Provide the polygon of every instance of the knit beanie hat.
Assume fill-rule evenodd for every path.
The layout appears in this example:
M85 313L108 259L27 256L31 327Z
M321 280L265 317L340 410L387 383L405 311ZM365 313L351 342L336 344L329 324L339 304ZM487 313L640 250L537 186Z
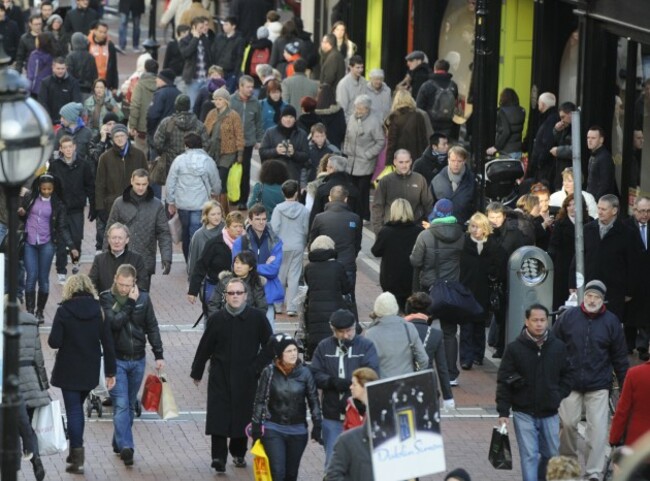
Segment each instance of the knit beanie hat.
M105 114L102 120L102 124L105 124L112 121L115 122L119 122L119 118L118 117L115 113L111 112L109 112Z
M175 111L178 112L186 112L190 110L191 104L189 96L185 94L181 94L176 97L175 102Z
M173 84L175 80L176 74L175 74L174 70L167 68L168 69L164 69L159 72L157 77L169 84Z
M331 326L336 329L347 329L351 327L355 324L356 320L354 314L350 311L346 309L339 309L332 313L329 320Z
M281 117L290 116L297 118L297 115L296 110L293 106L289 104L284 106L281 111Z
M268 342L268 344L271 349L273 353L274 358L281 358L284 351L289 345L294 345L298 347L297 341L289 335L281 333L279 333L271 336Z
M61 16L57 14L53 14L48 18L47 23L46 21L48 27L52 25L54 22L58 20L59 22L63 23L63 20Z
M445 478L445 481L450 480L448 479L454 478L460 481L471 481L471 477L467 471L461 468L458 468L454 470L450 472L449 472Z
M212 99L221 98L229 102L230 102L231 98L231 96L227 89L224 87L220 87L220 88L216 90L213 94Z
M393 315L397 315L399 308L395 296L389 292L385 292L380 294L375 301L373 309L374 314L378 317L383 317Z
M126 134L128 137L128 132L126 127L125 125L120 123L116 123L113 127L111 132L111 136L115 136L116 134L121 132L122 133Z
M293 43L289 43L285 46L284 50L291 55L296 55L299 51L300 44L297 42L291 42Z
M604 283L598 280L593 280L586 284L585 291L585 295L589 292L595 293L604 299L606 296L607 289Z
M83 104L75 102L70 102L61 107L60 112L60 116L64 119L69 122L76 122L80 115L83 109Z
M263 26L262 26L257 29L257 34L256 32L257 39L265 39L269 37L269 31L267 27Z
M437 218L443 218L452 215L453 209L453 204L451 200L443 198L443 199L438 200L434 206L432 211L429 216L429 220L431 221Z

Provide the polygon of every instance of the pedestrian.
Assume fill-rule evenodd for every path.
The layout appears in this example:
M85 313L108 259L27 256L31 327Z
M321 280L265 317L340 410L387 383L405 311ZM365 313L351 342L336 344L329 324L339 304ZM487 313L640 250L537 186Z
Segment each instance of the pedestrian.
M248 295L244 281L240 279L231 279L226 287L226 299L224 308L211 316L200 341L192 365L191 376L197 387L202 379L206 363L210 360L206 426L206 434L212 436L211 456L212 460L211 466L219 473L225 472L228 450L232 456L235 466L239 468L246 467L245 455L247 444L245 427L251 420L258 376L270 360L265 347L272 332L271 326L263 313L256 309L248 307L246 303Z
M511 88L504 88L500 94L499 103L499 108L497 112L495 144L486 150L487 155L494 155L498 153L504 157L519 160L522 154L522 136L526 113L519 103L519 98L515 90Z
M289 173L284 163L279 160L271 159L262 163L259 176L259 180L254 186L249 197L247 205L249 210L253 205L261 203L265 208L270 220L273 212L276 206L285 200L282 190L282 186L289 178Z
M321 183L318 187L314 196L314 200L310 214L310 225L312 225L316 215L323 212L327 203L329 202L329 196L332 188L339 185L344 187L348 193L346 201L349 208L352 212L357 213L359 208L359 192L347 171L347 159L341 155L332 155L328 157L325 170L326 174Z
M349 72L338 83L336 89L336 98L337 102L343 109L346 119L350 118L354 112L354 101L360 95L365 94L367 82L363 75L364 69L364 63L363 58L359 55L354 55L349 58ZM378 116L382 122L383 118Z
M350 395L350 389L353 373L360 368L371 368L375 373L379 373L380 363L375 345L367 337L358 336L356 332L357 321L355 315L347 309L338 309L333 312L328 320L328 335L319 341L312 358L312 362L310 366L318 387L322 393L323 419L323 440L325 451L325 470L329 465L336 440L344 430L345 409L343 409Z
M572 167L568 167L561 172L562 184L561 189L551 194L549 201L549 207L552 208L559 209L568 195L574 194L574 184L573 171ZM586 205L590 218L595 220L598 216L597 202L591 194L584 190L583 189L582 195Z
M363 367L354 370L352 374L352 378L350 387L351 395L347 400L345 410L345 417L343 425L344 431L363 425L367 415L367 406L368 402L367 393L365 386L366 383L375 381L379 379L377 374L372 368Z
M93 136L92 130L86 126L84 121L81 116L83 111L83 105L73 101L62 106L59 111L59 115L61 127L57 131L55 135L55 142L59 142L61 138L65 135L71 136L75 142L77 155L81 158L87 159L89 146Z
M149 154L147 138L147 112L149 107L152 102L157 86L156 76L158 72L158 63L152 59L147 59L144 63L144 71L139 78L132 92L129 109L128 128L129 133L134 139L135 145L147 155Z
M415 97L417 106L428 114L430 118L433 131L442 133L453 139L458 139L458 128L453 119L456 113L459 93L457 84L452 79L453 75L449 73L450 67L450 63L444 59L438 59L434 64L433 73L428 80L423 83Z
M346 67L344 58L337 48L337 42L336 37L332 34L327 34L323 36L320 45L321 49L319 69L319 80L321 85L326 84L330 86L335 92L339 82L345 75Z
M53 36L56 47L57 55L66 56L69 51L69 46L63 30L63 20L61 16L57 14L52 14L47 20L43 20L44 24L44 31L50 32Z
M44 311L49 295L49 273L56 250L56 246L60 243L67 247L73 259L78 259L79 253L72 241L67 225L67 217L66 208L60 193L61 186L57 179L50 174L46 173L38 177L33 181L31 191L23 197L22 204L18 210L18 214L24 222L25 228L24 262L27 275L25 286L25 303L27 312L36 315L40 324L44 324ZM36 291L38 283L38 298Z
M624 334L619 320L604 304L607 288L600 280L591 280L585 287L584 301L580 306L570 308L554 323L552 333L567 345L568 359L572 369L571 393L561 403L559 413L563 428L560 437L560 454L578 458L577 433L583 409L586 413L586 429L585 438L591 440L586 446L585 458L586 462L586 477L591 481L599 480L604 465L607 436L607 424L602 421L608 417L609 393L612 383L612 371L616 375L619 385L623 385L629 365L627 357Z
M63 288L61 305L57 309L48 341L49 348L58 349L52 372L51 384L61 389L66 413L69 442L69 454L66 460L66 472L83 475L85 458L84 439L84 403L90 391L98 385L98 381L102 375L106 378L106 387L111 391L116 383L116 366L114 344L109 325L104 319L96 291L86 274L77 274L68 278ZM103 374L100 369L102 357L104 365Z
M383 121L387 118L391 110L392 97L390 88L384 81L384 70L376 68L371 70L369 73L369 81L366 86L364 93L370 97L372 102L372 112L376 115Z
M212 65L208 70L208 82L206 86L202 87L199 91L192 110L203 123L209 112L215 108L213 101L213 95L216 90L222 87L225 87L225 80L223 79L224 71L219 65Z
M231 94L235 92L241 71L246 40L238 30L239 18L232 16L228 16L221 22L222 32L217 34L211 46L212 52L212 63L221 66L224 71L223 77L226 82L226 87Z
M101 20L95 22L88 37L89 43L89 51L94 56L97 68L99 78L106 80L106 88L114 92L118 89L119 85L117 53L114 43L109 39L108 32L108 24ZM78 2L83 2L88 0L78 0Z
M19 32L17 23L7 16L7 9L3 2L0 5L0 33L3 38L3 46L7 54L10 58L10 64L15 60L17 50L20 40L21 35Z
M301 42L298 40L287 42L282 53L282 60L276 64L276 68L282 79L292 77L294 74L294 62L301 58Z
M67 72L66 61L61 57L55 57L52 63L52 74L42 80L37 100L45 109L48 113L54 125L61 123L61 119L60 111L63 106L70 103L78 103L82 101L82 97L78 81Z
M221 206L218 201L211 199L204 203L201 210L201 226L192 237L189 250L187 265L188 280L196 263L201 256L207 242L211 239L220 235L225 225L223 211Z
M340 150L343 145L346 133L346 127L347 119L342 108L336 101L334 89L328 84L321 83L316 97L317 101L315 112L320 118L328 132L330 142Z
M310 97L314 98L318 95L319 86L318 82L307 77L306 73L307 63L305 59L300 58L293 63L294 76L285 78L282 82L282 98L285 103L293 106L298 111L300 110L303 97Z
M311 438L313 442L321 443L322 420L321 409L317 387L309 367L302 364L298 357L298 346L296 340L286 334L274 334L269 340L269 347L273 354L274 362L265 368L260 377L255 397L252 420L252 436L254 441L260 439L268 458L272 478L281 481L297 481L300 462L308 441L308 429L305 404L309 405L312 424Z
M93 94L93 85L98 76L97 67L94 57L88 50L89 45L88 38L80 32L75 32L72 36L71 41L72 51L69 52L65 58L65 64L70 75L79 81L79 87L85 99Z
M70 15L66 14L63 27L64 32L69 39L75 32L79 32L84 35L88 35L96 21L100 20L98 14L94 9L89 8L89 0L76 0L76 8L69 10Z
M556 158L555 165L555 176L553 182L553 187L557 189L562 187L563 180L562 174L566 168L571 169L573 156L572 149L572 129L571 125L572 117L572 113L578 109L573 102L564 102L559 107L558 112L560 119L558 123L554 126L554 141L555 146L551 148L550 152L552 156Z
M189 256L190 241L201 225L201 207L211 198L218 199L221 192L221 183L215 163L203 148L203 141L198 133L190 131L184 134L185 152L177 156L172 162L167 181L166 194L166 201L168 211L171 217L178 213L182 228L182 249L187 264Z
M469 159L469 152L461 146L456 145L450 148L448 152L448 165L441 170L433 179L430 185L435 200L446 198L453 202L454 207L453 214L457 219L459 223L463 224L467 221L474 210L476 191L476 183L474 179L474 175L467 163Z
M644 406L650 391L650 363L646 359L644 363L633 367L628 370L619 400L616 405L616 409L612 420L609 437L609 442L611 446L633 445L650 430L650 417Z
M560 119L556 105L556 96L550 92L544 92L538 97L537 104L539 113L538 128L534 138L532 151L526 171L526 177L540 181L546 180L550 184L553 180L555 173L555 169L554 158L550 152L554 144L555 140L553 131L555 126Z
M300 109L301 113L297 120L298 127L304 131L304 132L309 134L313 125L321 122L320 117L315 112L315 110L317 103L316 99L312 97L302 97L300 104ZM301 176L304 176L305 172L301 172Z
M515 432L519 449L523 481L535 481L545 478L547 464L550 458L558 454L560 425L558 410L561 401L568 396L571 390L571 367L569 363L567 346L549 330L548 309L540 304L532 304L525 311L525 327L517 338L507 346L498 371L496 399L499 416L499 424L508 426L511 408L513 412Z
M286 45L294 43L298 43L298 48L302 53L303 49L302 42L298 37L298 33L296 24L295 17L284 22L279 37L274 41L270 59L268 63L277 70L280 63L281 64L283 60L283 55Z
M411 91L413 98L417 99L420 88L429 78L431 74L431 71L426 54L419 50L414 50L405 57L405 61L408 69L404 80L399 85L403 85Z
M116 115L112 113L107 113L103 118L99 132L92 137L88 145L88 156L87 161L90 165L93 172L93 177L96 177L99 161L99 157L105 152L113 147L111 132L116 123L119 123ZM101 249L101 238L100 243L99 249Z
M150 151L148 158L154 158L158 155L153 148L153 139L157 129L162 120L174 114L175 110L175 103L176 99L181 93L175 85L175 74L173 70L169 69L163 69L157 74L156 81L156 90L146 112L146 125L147 141ZM146 108L146 104L142 103L140 108Z
M184 82L182 79L185 59L183 57L180 48L181 41L190 34L190 25L177 25L175 31L176 35L168 42L162 67L164 69L171 69L174 73L176 77L182 77L178 84L183 87L179 90L186 94Z
M20 38L15 56L15 69L22 74L23 68L27 66L27 62L32 51L36 50L36 44L37 38L42 32L43 22L39 14L34 14L29 17L28 23L29 31L24 33L24 22L21 18L17 23L20 25L18 30L22 29ZM20 9L11 8L12 11Z
M257 67L261 65L267 65L271 56L273 44L269 37L269 29L265 26L259 26L256 30L256 37L250 40L250 48L249 48L244 61L243 69L243 73L251 76L255 81L255 86L258 90L262 83L257 71Z
M298 181L288 180L282 184L282 192L285 200L276 206L275 213L271 220L271 227L283 241L283 256L279 274L280 281L285 289L286 310L287 316L294 317L298 314L295 301L298 291L298 287L303 271L303 256L309 232L309 212L305 206L299 202L300 187ZM276 306L276 312L282 312L282 306Z
M106 252L102 252L94 257L90 271L88 275L96 289L100 293L111 288L117 271L118 267L124 264L131 264L136 270L137 274L136 284L141 291L148 292L150 287L150 277L144 266L144 259L140 254L128 248L128 244L130 240L130 232L127 226L120 223L114 223L108 229L106 234L109 248Z
M420 156L427 149L427 141L426 126L423 117L417 112L415 101L409 92L404 89L398 89L395 93L389 113L386 117L380 117L387 127L387 132L386 136L387 140L386 155L386 159L393 159L397 150L403 149L414 155Z
M334 446L330 462L325 472L324 481L374 481L370 440L370 428L368 419L366 419L362 425L344 432L337 439Z
M26 67L26 76L29 83L29 91L33 98L37 98L40 91L40 87L43 80L52 74L52 66L53 60L57 53L56 42L51 32L43 32L38 35L36 42L36 47L29 55Z
M387 378L412 373L429 365L429 359L415 327L398 315L398 307L395 297L390 292L384 292L377 297L374 303L372 315L374 316L374 320L366 332L365 337L374 343L379 357L379 372L382 378Z
M273 127L277 126L280 120L280 116L282 109L287 103L282 100L282 88L280 83L276 80L271 80L266 85L267 96L260 102L260 106L262 114L262 119L263 129L266 131Z
M412 292L413 278L414 272L409 260L414 245L418 236L423 229L421 225L415 221L411 205L406 199L398 198L392 201L390 208L390 215L386 222L376 235L375 242L371 249L373 256L381 258L379 277L381 289L385 292L391 292L396 298L400 311L404 312L406 300Z
M305 191L305 205L310 212L310 218L312 209L313 211L314 202L318 188L323 184L324 180L327 176L327 167L329 160L334 154L324 154L320 161L315 172L315 179L308 182Z
M120 123L124 119L124 115L118 103L108 88L105 80L101 78L97 78L92 85L92 95L87 98L84 102L84 106L88 114L88 126L93 132L95 136L100 130L104 116L109 113L114 113Z
M351 60L357 50L356 44L350 40L347 31L345 22L339 20L339 21L334 22L331 28L330 33L334 35L336 39L336 47L343 57L347 66L352 66Z
M595 199L599 199L604 195L609 194L619 196L618 188L616 184L615 169L614 162L611 154L604 145L605 139L604 130L598 126L591 126L587 133L587 146L591 153L588 164L587 184L586 189Z
M263 25L266 19L266 12L273 8L273 3L269 0L234 0L230 6L230 13L234 16L239 19L239 23L238 27L246 43L255 41L257 28ZM268 38L268 30L266 35Z
M145 4L144 0L137 0L133 1L121 0L118 4L118 11L120 19L119 32L119 51L123 54L126 52L129 20L131 20L133 25L132 34L132 40L133 52L140 53L142 50L140 46L140 18L145 10Z
M316 179L317 175L322 172L319 167L324 156L330 154L342 155L340 151L337 147L330 143L327 137L327 130L323 123L317 121L310 129L309 151L310 161L311 164L307 173L307 181L311 182ZM315 196L312 194L312 201Z
M137 273L134 267L128 263L118 266L111 289L100 293L100 299L105 321L109 324L115 345L116 369L115 386L110 392L113 409L113 425L114 429L112 442L113 452L119 454L126 467L134 464L134 441L132 431L138 392L142 383L146 366L146 338L151 346L155 359L155 367L158 372L164 369L163 346L157 321L152 303L148 293L140 292L136 283Z

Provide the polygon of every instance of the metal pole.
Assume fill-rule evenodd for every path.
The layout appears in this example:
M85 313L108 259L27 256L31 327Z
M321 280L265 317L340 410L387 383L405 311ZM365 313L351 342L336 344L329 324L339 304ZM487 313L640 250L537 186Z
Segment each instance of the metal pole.
M486 58L489 53L487 39L487 26L488 4L487 0L478 0L476 6L475 43L475 52L472 76L475 81L474 101L476 109L472 116L477 125L475 130L474 147L474 160L476 171L480 179L478 188L477 207L479 211L483 211L485 206L485 178L484 171L486 144L487 118L486 91Z
M581 136L580 111L579 109L571 113L572 143L573 177L574 183L575 225L575 255L576 277L576 286L578 290L578 302L582 304L584 293L584 252L583 229L583 209L582 186L581 159Z
M19 319L19 310L17 302L18 276L18 201L20 186L5 186L6 192L6 203L8 211L8 250L7 254L8 268L8 298L6 324L4 331L4 368L2 410L3 427L2 446L2 460L1 477L2 481L16 481L20 460L18 420L20 400L19 389L19 340L20 336Z
M151 0L150 4L149 25L149 38L143 42L142 46L144 47L145 51L151 55L154 60L158 60L158 50L160 46L156 39L156 18L157 0ZM172 37L175 37L175 32L172 32Z

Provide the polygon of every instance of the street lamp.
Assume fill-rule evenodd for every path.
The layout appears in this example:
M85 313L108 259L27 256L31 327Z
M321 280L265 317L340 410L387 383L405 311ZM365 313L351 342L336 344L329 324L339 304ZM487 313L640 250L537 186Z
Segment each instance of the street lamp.
M27 94L27 81L15 70L8 67L11 61L4 51L2 37L0 35L0 186L5 189L8 218L8 241L7 245L8 269L8 298L6 323L4 333L2 415L2 440L0 447L2 465L0 478L4 481L16 481L20 460L18 422L20 401L19 388L19 314L17 301L18 279L18 202L21 185L30 178L52 153L54 136L50 117L44 108Z
M156 39L156 12L157 0L151 0L150 4L149 21L149 36L147 40L143 42L143 46L146 52L150 54L154 60L158 61L158 50L160 46Z

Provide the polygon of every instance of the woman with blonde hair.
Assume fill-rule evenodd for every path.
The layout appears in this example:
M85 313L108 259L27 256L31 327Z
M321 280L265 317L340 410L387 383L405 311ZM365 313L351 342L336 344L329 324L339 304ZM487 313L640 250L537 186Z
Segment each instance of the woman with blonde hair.
M51 384L61 389L67 417L70 452L66 460L66 471L77 474L83 474L85 455L83 444L84 424L83 404L90 391L95 388L102 373L100 371L102 352L104 359L104 373L107 389L112 389L115 383L116 366L113 341L109 325L105 322L96 291L89 277L83 273L70 276L63 287L62 301L56 313L48 340L49 347L58 350L51 376Z
M378 233L374 244L371 249L374 256L381 257L380 272L380 285L383 291L391 292L396 298L400 311L404 311L406 300L412 292L413 278L413 270L409 258L416 240L423 228L420 224L415 222L411 204L403 198L398 198L393 201L390 208L390 215L388 220Z
M482 365L485 353L485 326L488 319L490 307L490 283L497 279L503 281L504 273L500 273L497 268L500 251L492 234L493 230L485 214L478 212L470 217L468 230L466 234L460 260L460 282L471 291L477 302L483 307L484 313L480 317L466 319L461 323L460 334L460 362L462 370L470 370L474 364Z
M205 245L209 240L221 234L223 228L225 224L223 218L223 209L220 203L212 199L202 205L201 216L201 220L202 226L196 231L191 240L189 250L187 265L188 278L191 274L195 263L199 259Z
M395 93L390 113L386 119L385 124L387 131L387 145L386 158L388 163L393 161L395 152L399 149L405 149L409 151L414 159L420 157L428 146L428 139L426 125L423 117L417 112L416 103L409 91L402 89L398 89Z

